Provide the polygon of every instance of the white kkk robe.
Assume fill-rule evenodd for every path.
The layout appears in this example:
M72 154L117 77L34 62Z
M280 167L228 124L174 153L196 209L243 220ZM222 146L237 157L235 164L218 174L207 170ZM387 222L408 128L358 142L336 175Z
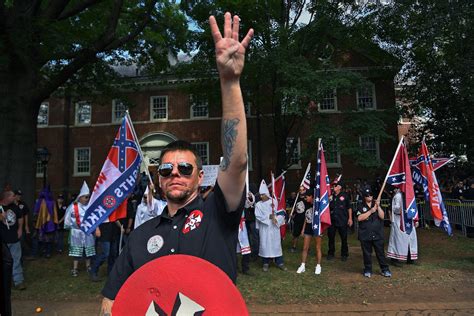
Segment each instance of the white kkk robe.
M70 229L69 240L69 256L78 257L82 257L84 250L87 258L95 255L95 239L94 234L87 234L81 230L77 223L74 205L77 204L78 210L79 223L81 223L87 209L87 206L82 204L79 202L75 202L70 204L65 213L64 222L64 226L66 229Z
M260 243L259 252L259 256L265 258L273 258L282 256L280 228L285 222L285 217L281 215L276 216L277 220L277 225L269 218L272 213L272 204L271 199L264 202L259 200L255 207L255 214L259 229ZM277 203L276 199L273 199L273 203L275 212L276 214Z
M146 201L142 201L138 207L137 208L134 225L134 229L135 229L147 221L160 215L163 211L167 204L167 202L162 200L158 200L154 198L153 199L151 207L147 205Z
M392 200L392 218L390 235L388 248L387 253L387 257L404 261L406 261L409 259L414 260L418 260L417 243L417 238L416 229L413 221L411 221L413 228L409 235L401 230L400 225L400 216L402 216L403 208L403 197L401 192L397 192ZM410 248L410 258L408 258L408 251Z

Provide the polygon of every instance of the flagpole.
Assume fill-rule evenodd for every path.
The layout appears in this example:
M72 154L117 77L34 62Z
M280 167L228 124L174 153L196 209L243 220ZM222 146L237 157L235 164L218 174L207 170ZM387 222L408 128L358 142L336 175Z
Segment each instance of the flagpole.
M145 167L145 172L148 177L149 181L149 183L153 186L153 190L155 193L155 188L150 174L149 171L148 166L144 158L142 150L137 136L128 110L126 110L126 115L130 123L131 130L134 138L135 138L137 142L137 146L139 154L141 158L141 161L144 163Z
M377 197L376 201L379 201L384 190L390 171L392 168L398 153L401 147L401 145L404 139L404 136L402 135L396 151L394 155L390 166L388 170L385 178L379 193Z
M298 192L293 204L292 208L290 212L289 219L288 223L290 223L292 219L292 215L294 211L296 204L298 200L299 194L299 189L298 187ZM303 179L300 184L300 188L302 186L309 170L311 165L309 162L305 172Z

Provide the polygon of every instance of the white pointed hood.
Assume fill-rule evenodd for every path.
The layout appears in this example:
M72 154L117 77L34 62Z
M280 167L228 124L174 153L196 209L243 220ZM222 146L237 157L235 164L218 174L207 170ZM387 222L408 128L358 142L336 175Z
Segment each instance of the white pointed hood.
M86 182L84 181L79 194L77 197L78 200L81 196L89 195L90 193L89 187L88 186Z
M259 194L264 195L265 195L270 198L271 196L266 183L265 180L262 180L259 188Z

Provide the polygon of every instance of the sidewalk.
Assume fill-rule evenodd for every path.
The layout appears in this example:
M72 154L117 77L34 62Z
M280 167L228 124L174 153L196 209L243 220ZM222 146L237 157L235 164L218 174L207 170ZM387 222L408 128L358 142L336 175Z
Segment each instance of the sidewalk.
M382 304L343 304L325 305L321 304L317 305L252 305L248 306L250 314L259 316L268 315L290 315L294 316L313 315L385 315L389 316L402 315L474 315L474 302L470 301L468 302L428 303L396 304L392 303ZM33 315L50 316L63 315L74 316L99 315L100 302L56 302L41 304L35 301L13 301L13 307L14 311L13 315ZM35 313L36 307L43 307L42 313Z

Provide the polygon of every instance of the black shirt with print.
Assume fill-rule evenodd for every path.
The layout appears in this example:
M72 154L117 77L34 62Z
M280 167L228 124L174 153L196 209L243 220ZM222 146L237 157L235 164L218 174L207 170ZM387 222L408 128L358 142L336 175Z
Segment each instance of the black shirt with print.
M383 223L383 219L379 219L378 212L374 212L367 219L363 221L359 221L358 236L361 241L379 240L384 238ZM370 206L363 202L359 204L357 211L357 217L360 215L370 211L375 205L375 201L372 201Z
M12 203L7 206L2 206L5 218L0 224L0 230L1 238L2 242L7 243L15 243L19 241L18 236L18 220L23 217L22 211L18 207L16 204Z
M348 211L351 207L351 202L348 194L344 192L341 192L337 195L333 194L333 198L330 203L331 225L338 227L342 227L347 226L348 222L349 214L348 216Z
M175 254L184 254L199 257L212 263L225 272L235 284L237 274L236 259L236 250L238 238L238 229L245 200L245 189L242 195L239 207L234 210L229 210L222 192L217 183L213 192L211 192L205 201L199 196L186 206L178 210L174 217L169 217L167 207L163 211L161 215L150 220L141 225L131 233L128 242L116 262L102 291L103 296L113 300L123 284L132 273L148 262L160 257Z

